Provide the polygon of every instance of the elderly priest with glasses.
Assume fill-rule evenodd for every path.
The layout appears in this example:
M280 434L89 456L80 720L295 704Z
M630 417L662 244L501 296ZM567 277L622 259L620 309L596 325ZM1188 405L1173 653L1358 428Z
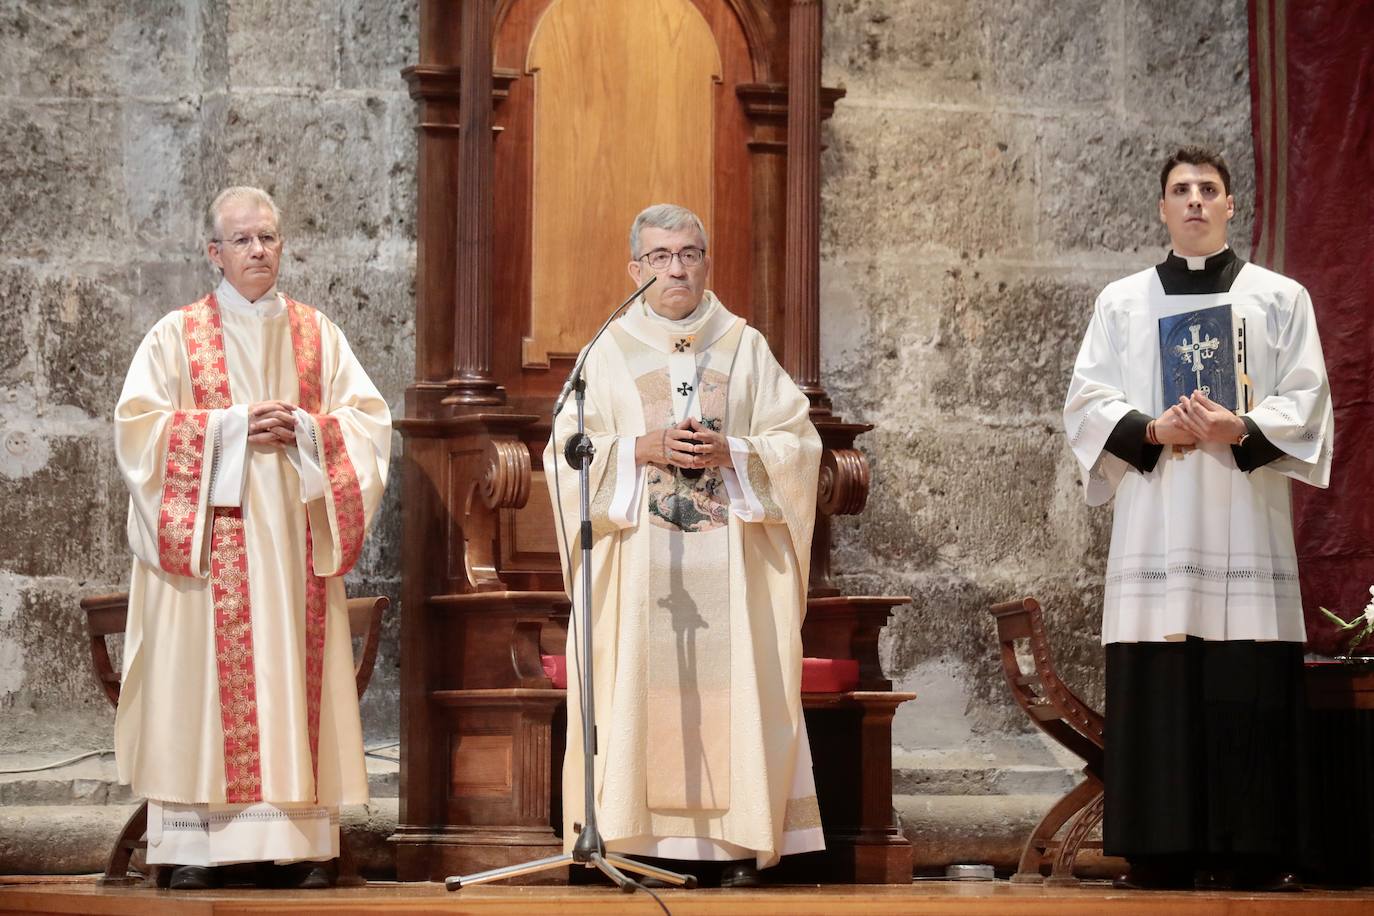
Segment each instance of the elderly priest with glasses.
M325 862L338 855L338 807L367 802L368 794L343 578L355 563L384 489L391 441L389 410L336 325L315 309L281 294L276 285L283 243L277 207L266 191L236 186L221 192L208 210L208 256L224 277L213 292L160 318L138 346L115 411L115 456L130 495L128 536L134 557L116 732L118 776L148 801L147 862L172 866L171 886L191 890L216 884L215 866L257 861L260 882L317 888L332 881Z
M721 886L750 886L783 855L822 849L823 841L800 694L801 640L821 444L809 417L809 402L772 355L762 334L728 309L706 286L711 266L702 220L685 208L660 203L641 212L631 226L629 274L636 284L658 279L592 347L586 358L586 424L596 453L591 468L594 690L599 736L594 764L599 826L609 852L687 862L682 870L719 869ZM577 424L574 410L559 415L543 464L555 507L575 533L579 514L577 477L564 466L558 487L554 466ZM564 770L564 838L569 847L578 834L571 821L584 810L583 759L576 683L569 691L569 735ZM571 588L580 578L581 555L564 542L565 580Z

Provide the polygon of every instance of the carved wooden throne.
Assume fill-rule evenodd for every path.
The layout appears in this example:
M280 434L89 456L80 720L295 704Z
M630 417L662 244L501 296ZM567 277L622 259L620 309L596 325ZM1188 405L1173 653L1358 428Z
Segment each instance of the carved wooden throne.
M891 812L890 723L901 700L878 668L876 638L900 598L847 598L831 584L830 518L863 510L869 470L853 439L870 428L834 417L818 374L819 127L843 92L820 87L820 0L423 0L420 12L420 62L404 72L419 109L416 377L406 395L403 497L402 761L397 870L403 880L430 879L538 858L559 851L563 695L541 668L540 655L562 653L568 616L540 459L550 428L549 409L577 351L628 290L626 233L633 216L650 202L673 201L692 207L706 222L714 265L711 285L730 309L756 325L811 400L813 418L825 444L804 644L806 655L859 660L859 682L846 692L809 696L806 705L829 852L810 865L837 880L909 881L911 852Z

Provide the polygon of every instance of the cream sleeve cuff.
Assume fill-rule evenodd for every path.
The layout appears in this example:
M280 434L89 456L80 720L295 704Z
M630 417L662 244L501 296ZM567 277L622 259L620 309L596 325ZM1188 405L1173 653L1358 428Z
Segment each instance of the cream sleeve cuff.
M318 432L313 418L301 408L297 407L293 414L295 421L296 447L287 449L288 457L297 471L300 481L300 498L302 503L308 503L321 498L325 495L325 476L319 460L318 447Z
M762 522L766 518L766 513L760 500L750 484L748 474L748 465L751 452L749 445L743 440L736 437L727 437L731 459L731 466L722 465L720 469L730 501L730 511L743 522Z
M638 525L638 514L647 466L637 465L635 458L636 436L622 436L617 439L618 444L616 462L616 485L607 514L610 521L620 528L630 528Z
M211 475L210 505L214 507L238 507L242 505L242 496L245 479L248 427L248 404L238 404L228 408L214 411L212 416L214 444Z

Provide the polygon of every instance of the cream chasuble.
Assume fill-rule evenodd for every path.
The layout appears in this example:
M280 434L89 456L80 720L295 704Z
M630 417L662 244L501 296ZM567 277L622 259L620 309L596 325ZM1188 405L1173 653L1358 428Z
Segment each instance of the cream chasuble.
M1089 506L1116 500L1106 582L1102 639L1104 643L1180 640L1193 636L1209 640L1305 640L1289 499L1289 479L1325 488L1330 476L1334 423L1324 361L1309 294L1295 281L1251 264L1243 265L1227 293L1167 296L1154 267L1111 284L1099 296L1075 366L1063 415L1069 443L1079 463ZM1284 456L1249 473L1238 470L1229 444L1208 444L1184 450L1166 446L1154 470L1143 474L1103 448L1117 423L1134 408L1154 418L1170 406L1162 403L1159 318L1229 304L1237 329L1244 323L1248 373L1253 389L1253 406L1244 412Z
M120 779L150 801L149 861L192 865L337 855L337 805L366 803L368 795L343 577L354 564L384 488L391 440L389 409L351 352L341 332L319 312L276 293L250 304L225 282L216 293L163 317L142 341L129 370L115 413L116 455L131 496L128 535L134 556L115 743ZM247 443L247 405L270 398L297 405L297 444L287 449Z
M612 851L688 859L755 859L761 868L776 863L780 855L824 848L800 697L801 637L821 445L809 417L809 402L773 357L763 337L708 293L694 314L678 322L655 315L641 299L613 324L587 357L586 423L597 453L592 468L594 684L600 742L595 763L599 828ZM634 463L635 438L648 430L670 427L689 415L728 437L733 463L690 480L672 467ZM584 807L577 657L570 629L569 735L564 770L564 843L571 848ZM576 429L576 404L568 403L544 457L545 478L569 533L578 530L578 475L564 463L554 476L554 456ZM574 542L564 581L579 583L581 556Z

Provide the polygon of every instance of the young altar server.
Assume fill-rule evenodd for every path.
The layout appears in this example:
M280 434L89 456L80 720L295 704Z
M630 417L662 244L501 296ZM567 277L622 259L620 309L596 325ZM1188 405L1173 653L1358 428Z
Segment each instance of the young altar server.
M1128 858L1132 869L1118 881L1132 887L1228 886L1269 889L1292 889L1299 837L1304 705L1302 692L1304 627L1290 509L1289 481L1326 488L1332 462L1333 411L1310 295L1298 282L1242 260L1227 245L1227 224L1235 212L1227 166L1220 154L1187 146L1170 157L1161 171L1160 215L1173 246L1163 263L1108 285L1097 299L1074 369L1064 410L1065 427L1090 506L1117 500L1106 577L1102 639L1106 647L1105 852Z

